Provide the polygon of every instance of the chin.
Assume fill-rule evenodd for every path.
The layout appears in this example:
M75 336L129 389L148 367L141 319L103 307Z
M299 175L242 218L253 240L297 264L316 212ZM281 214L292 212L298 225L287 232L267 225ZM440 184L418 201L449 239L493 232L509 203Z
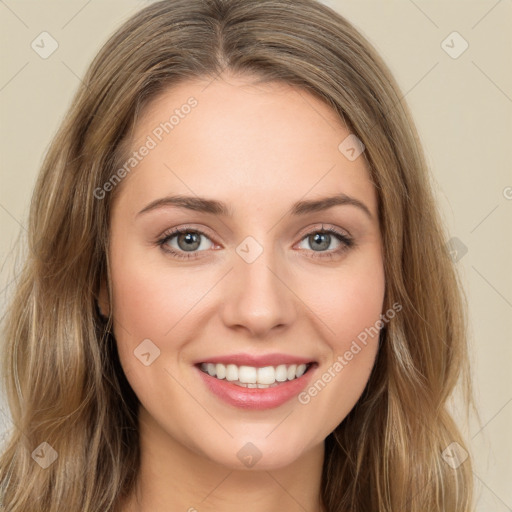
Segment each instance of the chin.
M277 435L272 439L271 429L265 428L265 432L252 436L245 435L241 436L236 436L228 441L212 440L212 444L202 450L205 456L213 462L221 465L232 470L263 471L277 470L288 466L299 460L306 450L304 443L304 436L299 433L291 437L287 431L284 435Z

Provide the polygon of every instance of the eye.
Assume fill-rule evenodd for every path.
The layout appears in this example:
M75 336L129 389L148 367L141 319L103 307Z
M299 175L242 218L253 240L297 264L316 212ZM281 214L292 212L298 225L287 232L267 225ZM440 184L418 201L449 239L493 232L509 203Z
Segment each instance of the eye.
M210 238L202 231L194 228L183 227L174 229L166 233L157 241L157 245L161 247L164 251L179 259L185 259L198 258L197 253L210 249L214 245ZM332 258L340 255L350 248L355 246L355 242L352 238L332 227L325 228L322 224L322 228L310 232L302 238L301 243L304 241L310 245L313 249L307 249L313 258ZM332 242L337 242L338 247L330 250L326 250L331 246ZM210 242L203 243L206 239Z
M163 235L163 236L157 243L166 252L170 253L178 258L187 259L196 257L195 254L199 249L207 249L212 247L205 247L202 238L205 238L211 241L206 234L199 230L184 227L186 228L177 228ZM171 244L170 242L176 242Z
M317 258L332 258L343 253L347 250L355 245L354 239L332 227L324 228L323 224L321 229L308 233L302 240L306 242L312 248L312 257ZM330 247L332 242L338 242L338 247L329 251L325 251Z

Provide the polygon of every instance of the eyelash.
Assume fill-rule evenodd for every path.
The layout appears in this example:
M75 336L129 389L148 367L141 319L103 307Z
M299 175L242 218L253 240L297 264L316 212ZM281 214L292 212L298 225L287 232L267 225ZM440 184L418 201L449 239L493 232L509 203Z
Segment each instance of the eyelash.
M323 225L321 229L314 230L306 234L302 237L301 241L310 236L317 233L334 235L342 244L341 248L327 252L321 251L310 251L314 253L313 258L324 258L331 259L340 254L355 246L355 241L350 237L340 232L334 228L330 227L324 228ZM204 251L190 252L179 252L166 246L167 242L168 242L177 235L189 233L195 233L210 239L208 235L199 229L183 227L174 229L169 232L163 234L161 238L157 240L156 244L165 252L170 254L174 257L185 260L194 259L198 257L194 254Z

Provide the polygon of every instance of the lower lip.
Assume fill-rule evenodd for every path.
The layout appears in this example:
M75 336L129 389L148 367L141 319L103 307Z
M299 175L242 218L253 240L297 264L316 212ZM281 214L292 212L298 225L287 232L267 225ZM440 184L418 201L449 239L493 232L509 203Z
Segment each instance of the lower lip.
M299 394L306 386L310 380L312 374L316 367L315 363L300 377L293 380L284 382L275 387L263 388L247 388L233 384L225 379L221 380L211 376L197 367L196 368L204 382L210 391L229 404L242 409L259 410L274 408L280 406Z

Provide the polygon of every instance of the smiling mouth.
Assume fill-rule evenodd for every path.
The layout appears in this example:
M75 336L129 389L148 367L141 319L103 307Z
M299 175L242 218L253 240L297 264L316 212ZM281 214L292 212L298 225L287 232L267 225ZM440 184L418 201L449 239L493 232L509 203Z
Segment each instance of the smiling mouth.
M275 366L256 367L252 366L239 366L234 364L210 363L201 363L197 365L201 371L218 380L225 380L230 383L241 387L262 389L272 387L276 387L290 381L297 380L310 370L311 367L317 365L317 363L312 362L305 364L283 364Z

